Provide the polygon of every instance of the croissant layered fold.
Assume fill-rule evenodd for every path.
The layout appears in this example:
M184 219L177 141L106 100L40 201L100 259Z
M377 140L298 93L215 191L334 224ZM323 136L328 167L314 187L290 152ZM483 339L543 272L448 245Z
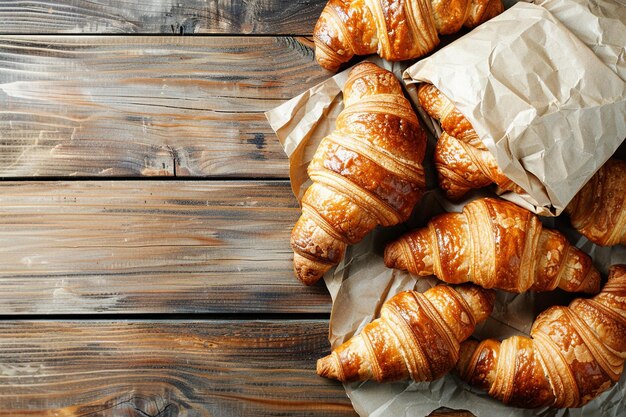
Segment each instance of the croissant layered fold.
M538 316L531 329L531 338L515 336L501 342L489 339L481 342L470 340L463 343L457 370L462 379L475 386L488 391L491 396L507 404L519 407L531 408L549 406L561 408L570 407L581 407L616 383L621 375L626 357L626 265L617 265L610 269L609 280L600 293L590 299L576 299L566 307L560 306L550 308Z
M619 244L626 245L626 161L615 159L609 159L579 192L569 204L566 210L574 227L582 234L595 243L604 246L611 246Z
M430 381L442 376L453 368L459 357L460 343L472 334L477 323L486 319L492 311L495 296L494 292L471 285L456 286L438 285L423 293L412 291L401 292L383 304L379 318L370 323L358 334L337 348L329 355L319 360L317 364L317 373L322 376L342 381L375 380L379 382L409 379L417 381Z
M421 106L431 117L438 120L443 131L437 143L435 151L435 164L438 174L440 186L450 200L458 200L470 190L484 187L493 183L497 184L501 189L523 194L524 190L508 178L499 167L494 157L487 149L476 133L470 122L462 115L450 100L433 85L425 83L418 88L418 100Z
M485 288L496 288L512 292L522 292L527 290L548 291L558 287L566 291L597 293L600 285L600 275L593 266L590 257L570 244L560 232L544 228L536 215L512 203L500 199L482 198L468 203L461 213L446 213L432 219L426 227L408 233L387 245L384 256L385 264L389 267L406 270L414 274L424 276L434 274L442 280L449 283L473 282Z
M347 245L358 242L377 225L388 226L400 223L408 219L425 186L424 173L422 166L426 144L426 137L410 104L403 95L400 84L393 74L371 63L356 65L350 73L344 89L344 109L337 118L335 130L322 140L308 168L308 173L313 183L306 191L301 201L302 213L292 232L291 243L294 253L294 270L299 279L308 285L314 283L328 270L343 258Z
M502 172L490 151L477 148L448 134L444 131L440 136L435 147L434 158L440 187L451 201L458 201L470 190L487 186L493 183L497 184L501 189L518 193L523 193L523 189L518 186Z
M395 61L410 59L422 56L433 50L439 42L438 34L450 34L459 31L462 26L472 28L502 12L504 8L500 0L329 0L314 28L314 40L316 48L316 58L319 64L329 70L336 71L342 63L349 61L355 55L365 55L377 53L386 60Z

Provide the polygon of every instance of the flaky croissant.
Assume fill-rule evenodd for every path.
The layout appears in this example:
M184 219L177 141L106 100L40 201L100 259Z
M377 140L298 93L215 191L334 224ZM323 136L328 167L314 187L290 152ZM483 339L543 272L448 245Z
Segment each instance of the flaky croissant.
M449 34L457 32L463 26L472 28L501 13L504 9L501 0L345 0L329 0L314 28L314 40L316 47L316 59L320 65L335 72L341 64L347 62L355 55L365 55L377 53L386 60L395 61L417 58L433 50L439 42L438 34Z
M566 210L574 227L591 241L604 246L611 246L619 244L626 245L626 161L615 159L609 159L579 192L569 204Z
M484 187L492 183L497 184L501 189L523 194L524 190L508 178L499 167L494 157L487 149L476 133L470 122L461 114L451 101L434 86L424 82L418 89L418 99L421 107L432 117L438 120L443 131L437 143L434 157L440 186L450 200L457 200L464 196L469 190Z
M493 155L487 150L478 149L443 132L440 137L435 148L434 157L435 165L438 175L439 184L448 199L455 201L459 200L470 190L487 186L493 183L497 184L501 189L520 193L524 191L507 177L500 169Z
M424 276L434 274L442 280L451 283L473 282L485 288L496 288L512 292L522 292L527 290L548 291L558 287L566 291L595 293L599 290L600 276L592 264L590 257L570 244L560 232L544 228L536 215L512 203L500 199L482 198L468 203L461 213L446 213L432 219L426 227L406 234L386 247L384 258L387 267L407 270L411 273Z
M462 379L475 386L489 391L489 395L503 402L517 407L532 408L550 406L559 408L583 406L619 380L626 357L626 266L620 265L611 268L608 282L599 294L590 299L575 299L568 307L560 306L550 308L538 316L531 329L531 338L515 336L501 342L491 339L480 342L470 340L463 343L457 370Z
M460 343L472 334L477 323L486 319L492 311L495 298L494 292L471 285L456 286L438 285L422 293L411 291L401 292L384 303L381 309L380 317L367 325L360 334L354 336L331 353L317 362L317 374L344 382L360 380L375 380L379 382L407 379L418 381L429 381L439 378L452 369L458 360Z
M308 169L308 173L313 183L306 191L302 199L302 214L292 231L291 244L294 251L294 270L299 279L306 284L313 284L329 269L343 258L346 246L357 242L378 225L388 226L400 223L408 219L425 186L424 173L421 163L424 157L426 137L410 104L403 95L399 82L393 74L371 63L362 63L353 68L345 85L344 96L345 107L338 117L335 130L321 142Z
M465 143L481 150L487 150L487 149L477 134L469 121L443 93L433 85L428 83L421 83L418 89L418 100L420 107L424 109L430 116L438 121L443 131L449 135Z

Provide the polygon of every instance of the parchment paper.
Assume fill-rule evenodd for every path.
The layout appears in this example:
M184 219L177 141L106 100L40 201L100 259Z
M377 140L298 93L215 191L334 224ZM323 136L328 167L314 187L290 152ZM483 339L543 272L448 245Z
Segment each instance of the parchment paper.
M345 258L336 269L327 273L324 279L333 299L329 333L329 338L333 349L359 331L376 316L383 302L402 290L413 288L423 291L438 282L435 278L419 279L407 273L389 269L384 266L382 256L385 243L406 231L423 225L434 215L444 211L459 211L466 202L481 196L492 195L490 191L478 190L470 194L466 200L457 205L447 202L438 190L431 161L434 136L429 134L429 146L424 162L429 190L416 208L410 220L405 224L390 228L376 230L358 244L349 247ZM475 391L451 374L431 383L405 383L378 384L373 382L345 384L346 391L360 416L424 416L441 407L469 410L477 416L620 416L626 408L626 373L618 385L581 409L559 410L523 410L505 406L481 392ZM347 77L346 70L267 113L267 117L290 160L290 176L294 193L299 199L310 183L305 170L321 140L334 129L335 119L343 107L341 89ZM474 336L500 338L527 333L536 315L551 305L568 303L574 296L557 290L549 293L529 293L516 295L499 292L494 313L484 324L478 326ZM571 228L567 218L541 218L545 224L563 231L570 241L592 256L595 264L605 275L609 265L616 263L626 263L626 247L604 248L594 245ZM378 58L370 60L400 75L408 65L401 63L389 63ZM616 45L604 37L603 49L610 51ZM623 55L615 63L625 61ZM586 0L574 0L584 5Z
M506 175L525 190L527 194L506 193L501 196L543 215L558 215L586 182L615 151L626 136L626 51L626 7L615 0L538 0L542 6L520 2L453 43L407 69L404 75L407 86L427 80L444 93L469 120ZM409 88L409 93L416 104L415 88Z

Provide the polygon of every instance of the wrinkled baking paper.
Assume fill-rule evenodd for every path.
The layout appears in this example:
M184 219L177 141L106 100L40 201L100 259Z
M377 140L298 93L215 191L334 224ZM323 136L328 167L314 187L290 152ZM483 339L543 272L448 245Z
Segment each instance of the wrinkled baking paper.
M503 193L503 197L543 215L558 215L586 182L615 151L626 136L626 7L615 0L536 0L540 5L520 2L453 43L407 69L404 75L412 99L417 104L415 84L421 81L430 82L443 92L469 120L506 175L525 190L528 194Z
M324 278L333 300L330 324L329 339L333 348L344 342L377 316L382 303L399 292L408 289L425 290L439 282L433 277L419 279L405 272L385 268L382 257L385 243L406 231L424 225L433 216L444 211L459 211L465 203L475 198L494 194L485 189L472 192L465 201L455 205L448 202L437 189L431 160L435 136L429 133L429 145L424 163L429 189L406 224L388 228L378 228L358 244L349 247L345 258L336 269L326 274ZM424 416L441 407L469 410L477 416L600 416L617 417L626 407L626 376L612 389L581 409L555 410L523 410L505 406L481 392L473 390L452 374L429 383L404 382L383 384L373 382L344 384L346 391L360 416ZM299 200L310 183L306 169L321 139L333 130L336 118L343 107L341 90L347 78L347 69L265 114L290 160L290 177L294 193ZM514 334L527 334L536 315L551 305L566 305L574 296L558 291L544 293L529 293L517 295L499 292L493 315L476 329L475 336L479 338L504 338ZM626 262L626 247L603 248L593 244L570 228L567 218L541 218L547 226L563 231L570 241L592 256L594 263L605 275L610 264ZM406 67L406 63L390 63L375 57L369 60L392 71L399 77ZM607 37L603 37L607 51L617 44ZM434 132L439 126L429 126L428 119L425 124ZM625 62L623 53L617 62Z

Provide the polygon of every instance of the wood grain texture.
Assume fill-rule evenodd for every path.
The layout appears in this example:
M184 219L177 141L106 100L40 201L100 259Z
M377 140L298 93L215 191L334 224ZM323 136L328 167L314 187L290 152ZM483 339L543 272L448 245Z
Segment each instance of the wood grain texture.
M310 35L327 0L122 0L47 0L3 0L0 4L0 33L50 33L151 33L174 34L211 33L234 34L277 34Z
M0 182L0 314L145 313L289 313L297 312L326 313L330 312L330 298L323 284L307 289L294 276L288 236L300 212L287 181L264 182L134 181L70 181L66 182Z
M287 160L263 113L321 81L328 75L314 62L312 49L297 39L286 37L251 37L11 36L0 39L0 176L123 176L152 175L254 177L288 177Z
M327 337L328 321L302 321L140 321L0 322L0 416L124 416L194 417L205 416L355 416L342 386L315 375L315 360L329 351Z

